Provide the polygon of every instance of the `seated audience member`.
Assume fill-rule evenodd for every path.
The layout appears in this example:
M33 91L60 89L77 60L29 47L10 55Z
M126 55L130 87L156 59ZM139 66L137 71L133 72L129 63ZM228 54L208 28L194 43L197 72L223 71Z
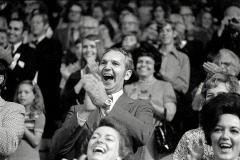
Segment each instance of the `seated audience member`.
M98 70L99 75L95 74L86 74L82 76L80 83L86 92L84 104L80 105L72 106L66 118L64 123L60 129L56 131L51 144L51 155L52 159L59 159L63 158L72 159L80 156L79 148L86 139L87 132L92 130L94 124L99 121L100 117L114 117L128 128L129 134L133 143L132 147L135 154L133 159L140 159L140 155L139 151L141 147L147 144L153 132L153 110L151 105L147 101L141 100L134 100L130 98L123 92L123 83L128 80L132 74L133 64L131 57L123 50L115 48L110 50L103 54Z
M113 40L116 42L115 48L116 47L120 47L122 43L123 37L129 33L134 33L134 32L138 34L140 34L140 25L139 27L140 23L139 20L137 16L131 13L129 14L125 14L122 19L121 28L121 32L120 36L118 35L116 35L118 39Z
M6 101L0 97L0 143L0 159L3 160L15 152L21 140L24 133L24 121L25 111L24 106L21 105L16 103ZM1 90L5 85L5 84L7 77L6 69L2 63L0 63L0 84Z
M79 103L83 104L84 96L85 92L82 88L81 77L86 74L92 73L96 73L98 69L100 58L99 58L102 53L100 53L100 51L97 46L98 40L99 42L99 37L95 35L89 35L84 38L83 37L82 46L82 51L81 58L78 59L79 67L79 69L72 73L69 77L64 88L62 98L63 119L65 115L69 110L72 105L77 105L76 101L77 99Z
M169 82L165 82L157 79L158 78L158 72L160 68L161 64L161 58L159 57L157 49L152 46L147 48L141 47L135 51L139 54L137 59L136 68L135 66L139 79L139 80L129 85L125 85L125 91L130 98L137 99L142 99L149 100L153 107L154 111L154 126L158 126L161 121L165 112L167 113L166 120L170 122L173 118L176 112L176 97L172 86ZM151 160L158 159L160 155L157 150L157 146L155 144L155 138L154 133L151 138L147 144L144 148L142 153L143 159Z
M194 32L194 36L196 40L199 40L203 43L204 47L205 47L207 43L211 40L214 30L214 25L213 20L214 18L211 12L206 10L204 10L198 15L197 20L197 24L198 30L195 34Z
M60 99L60 95L59 86L61 78L60 68L61 64L62 52L62 48L61 43L57 39L47 38L45 33L49 25L48 16L44 13L36 13L31 16L31 32L34 37L34 42L36 47L37 53L37 73L34 80L35 80L41 89L44 98L46 113L46 128L44 133L44 137L52 138L51 137L57 127L55 124L55 120L57 120L59 115L55 113L59 109Z
M208 101L212 98L223 92L230 93L240 93L240 89L239 84L237 78L231 75L224 73L215 73L207 79L203 85L201 93L202 97L202 102L200 103L205 103L203 102ZM188 146L194 143L195 141L198 145L199 143L198 139L202 137L204 151L203 156L202 158L207 160L207 159L212 157L213 153L212 148L208 145L206 145L206 142L204 133L201 127L200 128L194 129L188 131L184 134L179 142L177 147L173 155L173 160L187 160L188 148ZM202 109L201 105L199 109L198 107L198 111Z
M221 24L216 33L213 34L212 38L206 47L206 52L207 54L212 53L217 53L221 48L225 48L230 50L232 51L240 57L240 43L239 38L240 40L240 33L239 35L240 29L240 7L238 6L230 5L224 10L223 15L224 16L221 22Z
M217 55L213 57L212 62L207 62L203 64L204 69L209 73L214 73L222 71L230 74L234 76L238 76L240 71L240 60L238 56L230 50L228 49L222 48L224 49L220 49Z
M100 119L100 120L96 128L93 132L87 146L83 149L86 150L86 155L82 155L80 159L83 160L96 160L94 159L103 160L126 160L130 159L133 154L131 140L130 142L130 137L129 137L127 128L122 124L114 118L106 118L108 117ZM103 154L99 154L99 152L103 152ZM106 149L105 146L109 146Z
M93 7L92 8L92 17L93 17L97 20L98 20L99 23L105 16L106 9L104 5L100 2L99 3L95 3Z
M179 12L183 18L184 23L186 27L187 32L186 39L189 40L194 40L195 36L194 38L194 34L196 31L196 27L195 25L196 19L195 17L192 9L191 6L186 5L182 5L180 6L180 10Z
M15 90L18 84L22 81L28 79L33 80L37 70L37 63L36 65L37 57L36 50L34 45L30 43L26 44L23 43L24 34L27 29L27 25L25 23L22 19L11 19L9 23L8 40L11 47L4 49L0 48L0 59L2 59L7 66L8 68L8 81L6 82L6 86L2 92L2 96L7 100L13 100Z
M29 80L21 81L17 88L15 93L14 100L17 103L22 104L25 108L26 111L25 122L24 136L18 148L14 154L10 156L9 160L40 160L39 149L39 145L41 141L43 132L44 130L45 123L44 106L44 102L42 94L40 89L37 84L36 84Z
M135 51L140 45L139 39L136 32L131 32L129 33L124 36L123 35L122 47L125 51L129 52L133 59L135 65L136 59L138 55L136 54L133 55L134 52L135 54Z
M239 142L240 144L240 132L239 134L240 126L240 95L235 93L222 93L217 96L204 105L201 114L201 121L202 126L206 139L207 145L211 145L213 152L213 156L207 160L235 160L239 159L240 149ZM188 160L198 160L202 159L203 149L203 141L199 145L195 144L198 142L193 142L193 144L188 146L189 150L188 156ZM200 139L196 139L196 141L201 141Z
M110 21L111 20L106 18L104 19L103 20L99 22L99 33L103 41L104 46L106 49L110 49L115 43L113 40L115 33L114 29Z
M174 24L170 21L166 19L166 20L161 21L161 22L158 27L160 40L161 40L161 44L159 48L159 51L162 57L162 63L159 72L163 80L171 83L173 87L177 92L181 94L185 94L188 90L189 85L190 73L190 66L189 59L187 55L177 50L175 46L175 39L177 36L177 32Z
M0 47L4 49L7 49L9 47L10 50L10 46L8 42L8 35L7 30L3 29L0 29Z
M80 34L81 38L83 38L87 36L88 35L99 35L99 22L94 18L90 16L84 16L82 20L80 22Z
M74 51L72 52L68 52L63 56L60 70L62 77L60 84L60 89L63 90L68 79L71 74L80 69L80 62L79 64L82 54L82 43L79 39L75 42Z
M156 48L159 48L157 47L161 44L160 43L158 36L157 27L157 23L156 21L152 21L148 23L147 23L141 35L141 41L144 41L152 45Z
M67 6L67 10L66 10L68 17L67 15L68 22L67 27L63 28L56 29L53 35L53 38L57 39L61 42L64 53L71 49L74 45L76 40L79 39L80 32L80 28L79 24L82 19L83 19L82 14L83 10L83 6L79 3L77 2L73 2L75 3L69 3Z
M166 4L160 2L159 4L159 1L153 1L156 3L153 3L153 10L152 12L153 16L153 20L154 20L158 23L159 23L164 19L169 18L170 12L171 12L170 7Z

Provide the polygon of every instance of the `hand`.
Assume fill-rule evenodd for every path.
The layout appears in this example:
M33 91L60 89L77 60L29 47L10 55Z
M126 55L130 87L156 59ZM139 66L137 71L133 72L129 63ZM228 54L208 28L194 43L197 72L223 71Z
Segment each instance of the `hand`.
M85 110L90 111L96 110L97 108L92 102L92 101L87 93L86 92L84 102L85 106Z
M218 30L218 35L220 38L225 28L225 26L229 25L229 20L232 18L228 16L226 17L224 17L221 22L221 24Z
M93 74L97 73L99 64L92 58L88 58L90 59L87 59L87 71L88 69L87 73L92 73Z
M13 60L11 48L9 47L6 49L0 48L0 59L2 59L8 63L9 64L11 64Z
M206 72L210 74L212 74L217 73L222 71L222 70L217 64L210 62L204 62L203 67Z
M74 64L69 64L67 67L70 74L75 72L80 69L79 65L76 63L72 63Z
M202 98L201 94L202 88L204 83L200 83L200 85L198 87L192 102L192 109L195 111L200 111L202 108L201 101L202 103Z
M189 153L187 155L187 159L190 160L201 160L204 153L203 142L202 138L199 138L199 145L195 142L197 141L193 141L192 145L189 141L187 148L188 146Z
M78 160L87 160L87 157L84 153L83 156L82 154Z
M96 74L86 74L82 76L81 82L83 85L83 87L86 91L93 103L94 104L99 107L104 108L102 109L107 109L105 105L104 106L105 102L108 98L107 94L105 90L105 87L102 82L100 77Z

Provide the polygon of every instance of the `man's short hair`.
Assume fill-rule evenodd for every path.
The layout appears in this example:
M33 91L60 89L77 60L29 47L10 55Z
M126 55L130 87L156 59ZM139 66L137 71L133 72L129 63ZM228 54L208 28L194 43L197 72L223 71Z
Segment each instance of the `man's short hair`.
M10 23L10 22L15 21L22 22L23 24L23 31L26 31L27 30L29 26L28 25L24 20L25 19L19 18L12 18L11 20L10 18L9 25Z
M105 54L111 51L114 51L122 53L125 57L125 69L128 70L133 70L134 69L133 64L133 60L130 54L130 53L127 52L121 48L112 48L108 50L106 51L108 52L105 52L102 56L102 58Z
M37 16L41 16L43 20L44 25L45 24L49 24L49 19L47 14L42 12L36 12L32 14L31 17L31 21L33 17L39 15Z

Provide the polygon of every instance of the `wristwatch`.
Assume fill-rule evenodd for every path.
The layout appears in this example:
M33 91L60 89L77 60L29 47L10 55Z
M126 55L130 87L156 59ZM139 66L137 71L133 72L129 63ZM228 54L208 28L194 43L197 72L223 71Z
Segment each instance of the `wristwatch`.
M108 98L110 99L107 99L104 103L104 108L106 111L110 109L110 105L111 106L113 102L112 99Z

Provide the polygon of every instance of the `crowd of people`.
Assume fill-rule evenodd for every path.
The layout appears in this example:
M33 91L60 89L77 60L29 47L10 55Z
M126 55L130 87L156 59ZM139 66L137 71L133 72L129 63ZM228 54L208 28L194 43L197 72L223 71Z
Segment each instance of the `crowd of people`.
M225 159L234 160L238 159L240 152L240 88L239 84L240 62L240 1L227 1L219 7L217 3L209 0L188 2L183 0L168 1L164 0L154 1L96 1L62 0L48 1L38 0L10 1L6 0L0 2L0 86L1 90L0 105L0 159L19 160L40 160L39 147L43 138L51 139L49 159L54 160L68 159L91 160L158 160L162 159L185 160L221 160ZM165 146L165 151L159 149L159 141L176 141L170 143L175 144L171 149ZM166 132L166 128L162 130L160 139L156 133L156 129L164 128L166 124L170 125L173 133ZM174 136L174 138L165 138L169 136Z

